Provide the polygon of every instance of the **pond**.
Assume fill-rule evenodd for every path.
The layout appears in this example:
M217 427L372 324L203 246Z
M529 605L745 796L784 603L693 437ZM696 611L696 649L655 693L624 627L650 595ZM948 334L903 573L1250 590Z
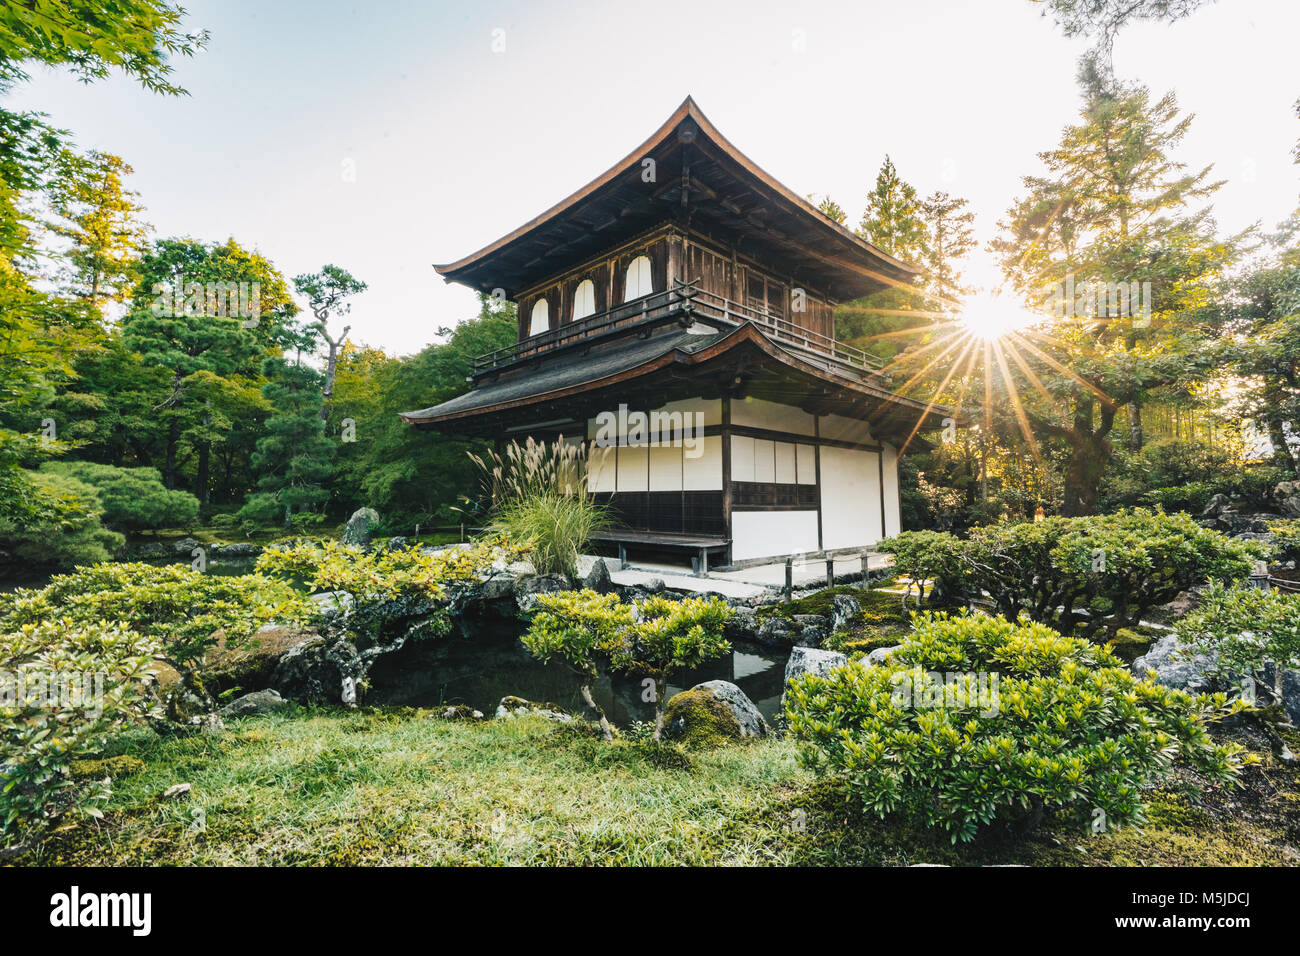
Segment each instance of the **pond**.
M574 674L557 661L542 665L519 641L518 622L475 621L471 638L455 636L413 643L398 652L380 659L370 672L371 689L365 702L376 705L425 707L464 704L491 716L502 697L512 695L539 702L551 702L579 714L583 711ZM681 673L668 689L668 696L707 680L722 679L738 684L770 723L779 711L788 651L774 651L756 646L736 644L729 655L700 668ZM604 677L593 689L593 696L615 725L654 720L654 703L643 700L640 680Z

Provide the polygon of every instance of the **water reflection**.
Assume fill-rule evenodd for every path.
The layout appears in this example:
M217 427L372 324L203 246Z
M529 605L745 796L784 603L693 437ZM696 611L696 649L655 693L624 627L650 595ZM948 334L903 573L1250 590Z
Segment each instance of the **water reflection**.
M549 701L580 713L582 708L573 674L558 661L542 665L518 642L519 624L511 622L481 622L471 638L454 637L415 643L395 654L380 659L371 672L367 703L378 705L430 707L462 703L491 715L502 696L513 695L536 701ZM737 645L729 656L681 674L668 690L669 696L705 680L724 679L736 683L770 722L779 710L787 653L773 653L755 646ZM593 689L593 696L616 724L653 720L654 704L644 698L640 681L623 678L602 678Z

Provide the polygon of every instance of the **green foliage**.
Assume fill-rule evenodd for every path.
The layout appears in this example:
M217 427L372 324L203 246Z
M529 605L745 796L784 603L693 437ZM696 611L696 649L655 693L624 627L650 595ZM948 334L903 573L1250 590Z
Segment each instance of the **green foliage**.
M682 745L691 750L713 749L741 739L743 735L739 722L729 708L715 695L706 689L690 689L675 695L668 700L665 710L665 725L672 728L680 719L683 729L679 737L674 736Z
M597 680L599 665L607 658L622 629L630 625L633 619L633 606L622 603L617 593L600 594L589 589L573 592L544 593L537 595L537 608L521 641L536 657L545 662L557 657L581 676L587 685Z
M580 591L537 595L537 608L521 641L528 650L545 663L557 658L578 675L581 695L586 704L597 712L606 741L613 741L612 731L603 710L595 703L591 690L621 631L633 622L634 607L623 604L616 593L601 595L589 589Z
M1269 524L1270 532L1274 535L1273 550L1273 556L1280 561L1300 561L1300 519L1284 519Z
M878 547L879 551L894 555L893 570L909 579L903 602L904 606L914 584L917 588L918 606L924 602L926 581L943 581L951 587L960 579L964 568L961 559L964 546L960 539L946 532L922 531L908 531L883 541Z
M1226 675L1251 676L1258 686L1269 686L1264 679L1270 663L1274 678L1273 686L1280 700L1282 671L1300 667L1300 593L1244 587L1229 587L1213 584L1203 592L1200 604L1194 612L1177 622L1175 632L1180 642L1216 656L1218 672Z
M927 568L955 590L966 590L974 596L987 591L999 613L1013 622L1022 614L1067 633L1108 640L1121 628L1136 626L1149 610L1176 597L1179 592L1212 580L1227 582L1247 576L1260 549L1199 526L1187 515L1131 509L1108 515L1073 518L1051 517L1042 521L986 526L974 530L965 542L948 535L909 532L881 545L886 551L902 539L910 566Z
M633 623L621 631L610 652L611 667L617 671L654 682L656 711L654 739L662 740L666 686L676 673L730 653L731 645L723 636L724 626L733 612L723 599L688 598L678 601L657 595L636 603Z
M832 670L828 676L807 675L791 683L785 696L790 733L805 744L803 759L811 768L843 777L867 813L883 818L894 813L949 834L953 842L972 840L983 829L999 821L1034 824L1044 813L1058 812L1080 825L1103 822L1107 830L1145 822L1142 789L1167 776L1177 759L1187 762L1220 782L1232 781L1240 761L1237 748L1213 744L1206 724L1232 709L1224 697L1196 697L1135 678L1106 650L1035 623L1023 625L981 615L951 617L927 612L917 616L915 631L885 665L868 667L860 662ZM983 675L988 692L972 707L963 699L900 692L900 688L932 687L948 674Z
M1262 506L1264 495L1284 476L1272 469L1243 469L1240 456L1227 447L1218 447L1195 441L1170 439L1146 442L1138 453L1117 449L1098 500L1103 510L1136 505L1158 506L1167 511L1184 511L1198 516L1213 495L1220 493L1242 497Z
M274 359L267 362L267 371L271 379L262 390L273 410L266 424L267 434L258 441L252 464L259 474L257 493L251 497L239 514L246 519L265 521L278 512L286 528L291 527L295 516L320 506L329 495L324 483L331 473L334 444L326 435L321 412L323 407L322 374L308 366Z
M87 462L57 462L44 465L42 471L68 476L96 488L103 511L103 520L111 526L128 531L156 530L162 528L186 528L192 526L198 518L199 504L197 498L185 491L167 489L158 470L149 467L125 468Z
M15 557L41 567L67 568L106 561L125 543L122 535L105 529L101 523L102 508L97 488L66 475L0 468L0 542L10 548Z
M348 511L365 505L377 509L392 533L410 534L415 524L458 524L463 520L471 527L481 526L488 516L481 511L451 513L477 483L476 467L465 452L484 447L481 442L412 428L393 412L426 408L465 392L472 358L515 342L518 333L512 303L498 309L485 295L479 315L437 334L447 338L406 359L390 358L378 350L343 346L331 406L332 419L352 418L355 422L357 441L339 445L333 482L340 501Z
M29 60L50 66L65 66L84 81L107 78L115 68L133 77L152 92L176 95L185 91L170 82L171 65L167 58L174 55L191 56L204 46L206 33L183 33L178 29L185 10L159 0L114 0L110 3L83 0L54 0L50 2L6 5L0 9L0 89L28 77L19 64Z
M596 502L591 496L583 494L547 494L510 501L498 510L492 522L492 528L529 547L529 558L538 574L561 574L571 579L576 578L578 558L592 534L611 524L608 508Z
M100 621L118 621L139 635L160 644L160 657L182 672L198 671L208 650L216 645L220 631L228 648L244 645L262 625L306 623L314 619L316 608L291 586L260 574L221 576L198 573L186 565L154 566L140 563L98 564L55 577L42 589L22 589L0 596L0 630L9 631L59 618L88 626Z
M498 539L483 539L465 547L449 547L430 552L414 546L406 549L359 551L334 541L300 542L267 548L257 559L257 572L304 582L310 591L342 591L352 596L351 609L344 614L344 626L363 641L377 642L383 638L385 628L401 627L404 634L409 634L407 622L416 617L417 636L436 636L445 633L456 610L454 600L476 584L521 555L519 548Z
M655 689L656 718L653 739L662 740L665 689L673 674L729 653L732 646L723 637L723 627L733 612L724 600L693 598L678 601L656 595L628 606L615 594L602 596L588 589L577 592L538 595L538 611L522 641L541 660L558 657L579 674L588 707L596 707L588 692L603 665L610 670L653 681ZM599 712L606 739L612 739L603 712Z
M0 831L9 841L37 838L50 823L71 810L102 817L98 804L109 797L107 786L97 782L78 784L72 774L72 764L96 753L110 733L157 714L147 684L151 679L148 671L159 648L157 642L121 625L54 617L15 627L9 621L0 627Z

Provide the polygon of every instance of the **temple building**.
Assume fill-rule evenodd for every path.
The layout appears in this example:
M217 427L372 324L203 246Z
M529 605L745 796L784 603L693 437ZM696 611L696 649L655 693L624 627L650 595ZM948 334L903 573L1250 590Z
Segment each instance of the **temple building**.
M729 143L689 97L648 140L591 183L491 245L436 270L446 279L517 303L518 342L474 361L470 391L431 408L401 414L413 427L500 439L587 439L596 443L589 474L591 490L610 501L621 522L601 538L625 551L685 551L702 574L711 564L735 566L787 557L863 550L900 530L898 450L916 431L936 427L946 410L891 393L873 355L836 340L832 315L835 304L912 281L918 269L883 253L777 182Z

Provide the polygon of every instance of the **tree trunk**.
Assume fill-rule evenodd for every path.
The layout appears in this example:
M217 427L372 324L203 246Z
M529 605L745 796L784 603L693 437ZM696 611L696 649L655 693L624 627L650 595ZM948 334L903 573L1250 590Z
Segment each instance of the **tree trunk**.
M1143 448L1144 438L1141 403L1135 399L1128 404L1128 424L1129 428L1128 441L1128 447L1131 452L1138 452Z
M322 390L323 402L321 412L322 421L327 421L336 375L338 351L350 330L350 326L345 326L337 340L331 338L323 321L320 321L319 326L321 334L328 346L328 355L324 381Z
M1287 470L1290 475L1295 476L1300 475L1295 458L1288 443L1284 425L1285 420L1281 411L1283 397L1277 382L1270 376L1265 376L1264 394L1265 398L1265 415L1268 427L1270 440L1273 447L1273 457L1276 465Z
M655 703L656 708L653 738L656 742L662 740L665 717L665 704L664 697L666 690L666 680L655 680L655 687L656 696Z
M173 413L168 429L165 464L165 470L166 486L170 489L176 489L177 456L180 428L179 418Z
M604 740L609 743L613 742L613 734L605 712L594 700L590 686L584 682L580 689L581 695L585 705L597 713Z

